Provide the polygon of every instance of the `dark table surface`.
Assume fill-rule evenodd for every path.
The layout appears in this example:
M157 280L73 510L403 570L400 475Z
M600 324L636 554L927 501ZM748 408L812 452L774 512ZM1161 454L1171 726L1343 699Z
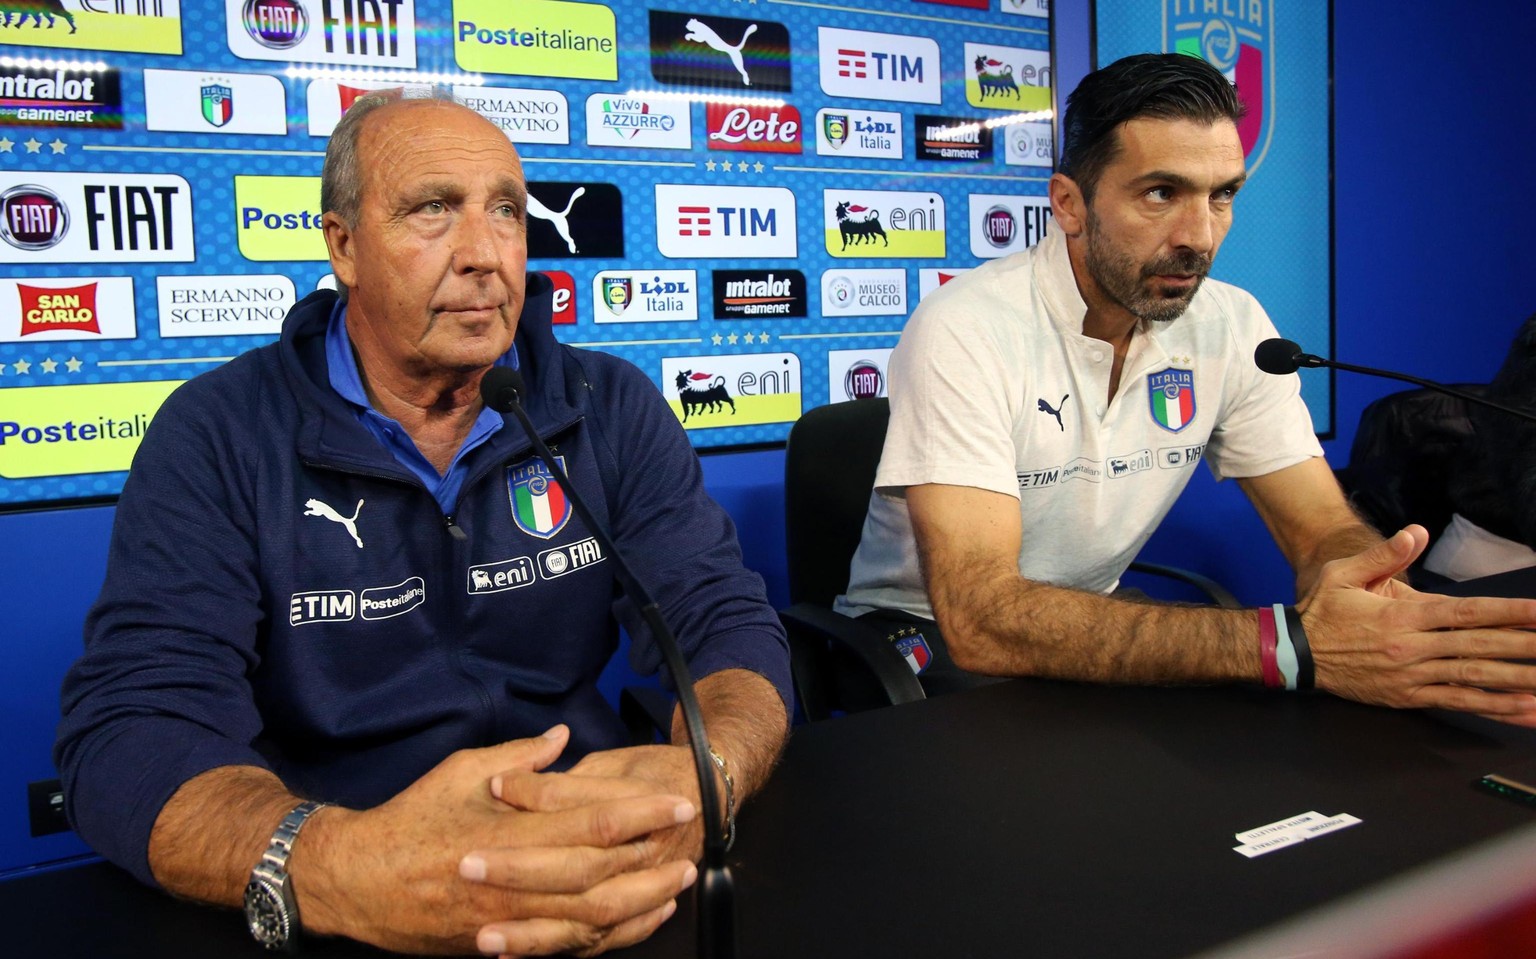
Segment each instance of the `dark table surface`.
M741 814L739 840L731 857L738 893L742 957L904 956L1174 957L1196 953L1536 822L1536 810L1474 790L1472 782L1488 772L1528 769L1536 756L1536 733L1464 718L1370 708L1318 694L1287 694L1248 688L1173 689L1111 688L1022 679L955 696L837 719L796 731L776 777ZM180 903L141 887L110 866L100 864L36 875L0 885L0 926L7 956L259 957L237 913ZM1234 834L1309 811L1357 816L1361 824L1253 859L1236 854ZM685 897L677 914L655 937L621 955L640 957L693 955L692 903ZM314 941L306 951L321 956L379 956L356 943Z

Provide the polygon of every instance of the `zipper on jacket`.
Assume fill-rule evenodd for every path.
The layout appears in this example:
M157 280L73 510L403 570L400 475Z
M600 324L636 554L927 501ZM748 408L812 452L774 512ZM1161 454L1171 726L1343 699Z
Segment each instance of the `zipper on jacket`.
M467 540L467 535L461 527L457 525L452 515L444 514L444 524L451 537L457 540L462 541Z

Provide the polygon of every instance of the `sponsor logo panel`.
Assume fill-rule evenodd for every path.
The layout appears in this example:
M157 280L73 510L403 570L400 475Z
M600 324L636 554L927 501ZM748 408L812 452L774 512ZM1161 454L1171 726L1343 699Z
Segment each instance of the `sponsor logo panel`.
M286 135L286 89L279 78L267 75L157 69L146 68L143 72L146 119L146 128L152 131L236 134Z
M1049 18L1051 0L1000 0L1002 13L1018 16L1027 16L1043 18Z
M0 389L0 478L25 479L128 470L143 432L166 397L184 380Z
M55 126L102 129L122 129L123 121L119 69L90 70L16 65L5 69L0 78L0 126Z
M1061 466L1060 473L1061 482L1077 479L1095 483L1102 482L1105 472L1103 464L1099 461L1090 459L1086 457L1078 457Z
M902 114L897 113L826 108L818 111L816 119L817 153L821 155L838 155L852 157L901 159L904 154Z
M655 185L658 249L666 258L794 257L797 253L797 224L794 194L782 187L731 187L670 184Z
M503 0L453 0L453 36L455 61L461 69L472 72L604 80L618 79L616 22L613 10L601 4L547 0L519 0L513 5Z
M967 102L973 106L1014 111L1045 111L1051 109L1051 88L1052 68L1048 51L966 42L965 47L965 85Z
M1139 472L1151 469L1153 465L1153 456L1150 449L1143 449L1125 455L1108 457L1105 464L1108 475L1112 478L1120 478L1132 475Z
M154 262L186 262L194 259L191 189L185 179L171 174L36 173L0 177L0 263L98 262L129 263Z
M907 315L907 297L906 271L901 269L834 269L823 272L821 279L821 311L824 316L840 316Z
M535 582L535 574L531 557L520 556L505 561L469 566L466 591L471 595L499 592L531 585Z
M404 68L416 67L414 0L226 0L226 37L230 51L242 59L269 61Z
M528 182L527 238L529 258L621 258L624 254L624 232L622 195L613 183Z
M594 321L600 323L678 321L698 320L697 297L697 272L693 270L662 270L658 271L601 271L593 277Z
M320 177L236 175L235 179L235 202L237 214L237 246L243 257L254 261L328 261L328 253L321 228Z
M391 618L410 612L425 603L425 587L422 577L411 577L400 583L390 586L365 589L360 592L358 604L362 619L375 620Z
M892 352L890 348L855 350L833 350L828 353L829 402L839 402L887 396L889 360Z
M772 21L650 10L651 76L660 83L691 87L791 91L790 36L784 25Z
M133 278L126 277L50 277L35 279L0 279L0 342L81 341L112 339L133 339L137 336Z
M799 357L792 353L764 353L722 356L668 357L662 359L663 394L685 428L689 430L723 426L744 426L795 421L800 416L802 383Z
M919 301L958 276L968 271L970 267L951 267L949 268L924 268L919 270Z
M824 92L832 96L938 104L941 100L939 48L937 42L929 38L824 27L818 27L820 84Z
M806 317L808 313L808 300L806 278L800 270L781 269L772 271L750 270L712 270L714 311L715 319L741 319L745 318Z
M823 191L825 248L833 257L941 257L946 255L945 216L944 200L938 193L829 189Z
M1180 446L1159 448L1157 456L1157 464L1160 468L1175 469L1198 462L1202 457L1205 443L1189 446Z
M603 561L605 557L596 539L591 537L570 544L539 552L537 565L541 577L545 579L553 579Z
M995 258L1023 250L1033 246L1043 238L1052 219L1050 204L1048 197L1031 197L988 194L971 194L968 198L969 213L970 247L973 255L982 258Z
M917 159L957 162L990 162L993 151L993 131L974 118L918 114L913 117L917 138Z
M461 103L485 117L501 129L512 142L569 144L569 110L565 95L549 90L479 86L456 86L451 89ZM309 82L307 94L310 136L329 136L342 116L360 96L375 90L402 86L397 83L353 81L344 83L326 78ZM427 85L411 84L408 88L425 92L430 89Z
M320 622L345 622L355 619L357 604L355 594L350 590L323 590L292 593L290 601L290 626Z
M0 10L4 16L5 43L61 49L69 51L92 50L178 55L182 53L180 0L111 0L80 0L66 4L57 0L9 0Z
M1002 137L1005 145L1005 165L1051 167L1053 163L1053 135L1049 123L1023 122L1003 127Z
M1020 490L1046 487L1054 485L1061 479L1061 467L1038 470L1029 470L1016 474Z
M566 271L541 271L550 279L553 286L552 299L552 325L569 325L577 323L577 312L574 277Z
M240 335L278 335L284 317L296 302L295 285L289 277L277 274L243 275L160 276L156 280L158 297L159 333L164 338Z
M664 98L647 99L617 94L593 94L586 99L587 145L659 149L691 149L691 112L688 102Z
M774 107L765 106L724 104L711 101L705 104L709 149L801 154L801 120L799 110L790 105Z

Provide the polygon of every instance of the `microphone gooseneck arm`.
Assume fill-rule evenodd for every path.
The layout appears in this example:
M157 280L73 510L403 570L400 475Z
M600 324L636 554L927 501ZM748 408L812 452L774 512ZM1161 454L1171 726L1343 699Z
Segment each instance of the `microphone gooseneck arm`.
M1433 381L1407 374L1335 361L1301 351L1296 344L1289 340L1272 339L1261 342L1255 353L1255 361L1261 370L1278 375L1294 372L1297 367L1325 367L1405 382L1489 408L1532 422L1536 422L1536 414L1518 409Z
M524 391L521 373L506 367L493 367L481 381L481 396L486 405L500 413L513 414L542 462L560 485L575 512L614 563L615 574L655 638L674 683L689 739L700 791L705 842L704 866L698 881L699 955L705 959L735 959L736 947L734 882L725 860L726 840L719 814L719 797L707 735L690 672L675 635L665 622L655 601L643 587L602 525L598 523L535 428L520 402Z

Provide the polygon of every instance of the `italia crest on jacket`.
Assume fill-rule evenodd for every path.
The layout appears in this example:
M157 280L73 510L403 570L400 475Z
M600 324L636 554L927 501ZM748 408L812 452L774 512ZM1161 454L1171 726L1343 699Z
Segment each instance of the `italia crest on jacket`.
M514 521L521 531L542 539L552 538L564 528L571 514L571 506L562 489L539 459L530 459L508 468L509 498ZM556 456L556 462L565 470L564 456Z

